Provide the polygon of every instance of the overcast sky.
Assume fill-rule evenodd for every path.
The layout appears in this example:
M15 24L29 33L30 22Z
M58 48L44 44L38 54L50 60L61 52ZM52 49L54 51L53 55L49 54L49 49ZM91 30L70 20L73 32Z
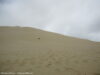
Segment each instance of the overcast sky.
M62 34L77 37L87 39L94 41L99 41L100 43L100 0L0 0L0 26L23 26L39 28L45 30Z

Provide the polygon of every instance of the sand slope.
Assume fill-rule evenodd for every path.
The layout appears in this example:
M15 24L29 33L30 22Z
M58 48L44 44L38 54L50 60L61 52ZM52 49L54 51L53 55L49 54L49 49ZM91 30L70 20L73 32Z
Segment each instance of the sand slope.
M39 30L37 29L29 28L11 27L0 27L0 72L29 72L32 74L26 74L29 75L100 75L100 43L93 42L86 40L79 39L56 34Z

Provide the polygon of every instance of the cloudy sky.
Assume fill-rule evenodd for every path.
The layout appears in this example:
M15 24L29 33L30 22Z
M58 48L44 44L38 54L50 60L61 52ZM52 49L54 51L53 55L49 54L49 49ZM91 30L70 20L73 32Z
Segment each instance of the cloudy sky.
M87 39L94 41L96 41L100 42L100 0L0 0L0 26L21 26L33 27L49 31L71 36Z

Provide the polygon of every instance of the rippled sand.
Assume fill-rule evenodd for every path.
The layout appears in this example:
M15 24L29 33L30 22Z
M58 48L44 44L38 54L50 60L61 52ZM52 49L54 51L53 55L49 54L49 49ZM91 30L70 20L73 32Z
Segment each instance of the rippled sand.
M0 72L13 72L15 73L22 72L24 73L27 72L31 73L26 75L100 75L100 43L92 42L91 41L74 38L52 33L43 31L37 29L29 28L11 27L0 27ZM2 75L1 73L0 75Z

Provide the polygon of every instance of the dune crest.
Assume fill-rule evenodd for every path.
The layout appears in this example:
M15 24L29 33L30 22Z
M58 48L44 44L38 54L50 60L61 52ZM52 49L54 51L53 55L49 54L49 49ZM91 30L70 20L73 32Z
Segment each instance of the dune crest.
M31 73L27 75L100 75L100 43L93 42L91 41L74 38L56 34L54 33L47 32L32 28L22 27L24 28L16 27L0 27L0 72L12 72L16 73L21 72L27 72Z

